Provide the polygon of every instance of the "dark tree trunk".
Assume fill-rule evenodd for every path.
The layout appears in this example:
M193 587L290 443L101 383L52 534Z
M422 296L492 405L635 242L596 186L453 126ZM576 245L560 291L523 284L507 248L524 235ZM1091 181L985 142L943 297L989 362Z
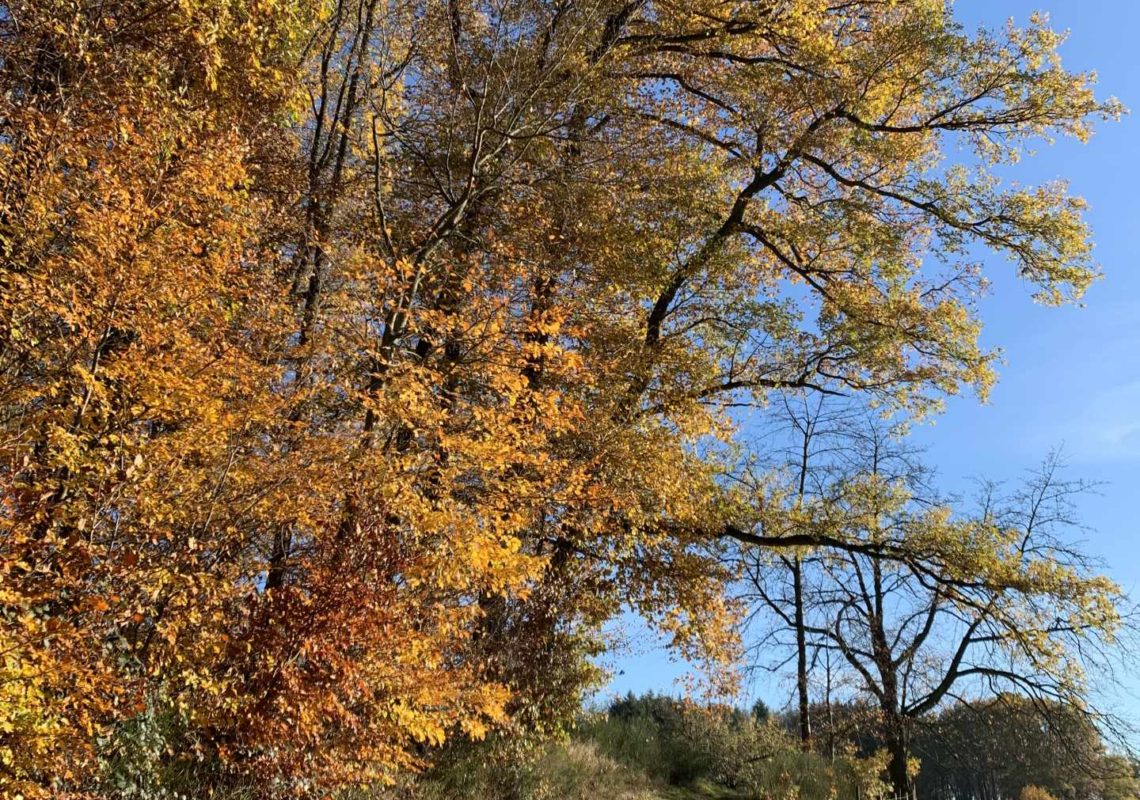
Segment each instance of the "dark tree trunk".
M802 566L800 558L796 556L792 562L796 636L797 642L797 687L799 711L799 725L801 748L804 752L810 752L812 735L810 713L809 692L807 666L807 650L804 609Z
M909 798L911 794L911 789L907 766L909 755L909 746L903 721L897 718L888 720L887 745L890 759L887 770L893 794L897 798Z

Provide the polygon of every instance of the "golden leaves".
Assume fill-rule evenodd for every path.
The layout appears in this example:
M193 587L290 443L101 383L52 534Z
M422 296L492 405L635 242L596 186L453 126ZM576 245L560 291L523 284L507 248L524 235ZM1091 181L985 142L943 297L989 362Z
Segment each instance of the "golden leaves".
M684 652L723 667L735 652L723 570L712 535L733 512L719 479L734 432L731 408L786 385L842 384L919 412L961 386L989 387L993 355L980 349L974 303L985 282L973 267L924 265L930 247L953 263L976 240L1009 254L1048 301L1077 298L1092 276L1081 205L1060 186L1004 190L984 171L939 173L944 136L960 132L986 159L1011 159L1031 136L1087 133L1087 117L1116 113L1055 62L1056 37L1041 26L967 38L937 1L871 4L856 13L812 0L786 3L770 18L743 6L721 27L722 3L660 3L607 31L607 8L576 4L552 21L547 4L506 2L499 26L476 4L451 17L428 3L385 9L367 1L187 0L163 6L114 2L95 13L56 1L20 6L21 29L4 42L0 150L2 281L0 572L5 578L0 646L11 640L31 716L13 722L0 687L0 724L66 731L89 743L137 716L141 699L165 698L190 729L198 758L218 758L226 770L306 793L378 779L417 763L414 744L482 736L514 715L560 714L593 673L584 663L596 626L628 604L660 623ZM963 526L932 511L922 522L971 569L1002 571L1000 531ZM7 755L34 785L66 762L60 747ZM851 485L853 508L902 502L889 485ZM92 762L82 760L65 780L90 787ZM1067 588L1072 576L1041 571L1032 582ZM1088 617L1110 613L1089 586Z

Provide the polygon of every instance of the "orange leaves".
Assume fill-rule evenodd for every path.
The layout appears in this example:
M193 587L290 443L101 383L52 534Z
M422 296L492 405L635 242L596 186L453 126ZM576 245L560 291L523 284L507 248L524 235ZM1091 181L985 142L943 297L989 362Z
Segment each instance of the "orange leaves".
M47 697L67 702L27 724L58 726L92 744L140 722L139 698L181 720L184 749L228 774L300 795L390 778L450 735L482 736L496 724L555 726L590 679L596 627L629 604L661 623L683 651L721 665L734 649L714 533L733 510L722 481L736 402L761 402L773 387L842 384L922 409L928 393L990 380L971 302L982 283L974 270L924 277L923 252L935 245L953 260L972 239L1009 251L1050 297L1079 292L1089 277L1080 207L1060 189L1001 194L985 174L917 180L937 165L941 133L895 129L950 117L974 136L1083 131L1083 117L1097 111L1081 78L1060 81L1045 32L1015 33L1058 105L997 58L992 41L951 37L931 4L868 4L858 31L818 2L794 2L763 23L744 18L693 37L726 11L706 3L644 5L628 19L589 1L556 13L545 3L458 4L455 20L430 3L193 0L172 5L114 1L97 12L51 0L19 6L20 29L0 42L0 251L0 575L5 576L0 627ZM951 76L985 85L995 74L1023 91L975 105ZM65 762L60 747L18 756L32 784ZM71 769L68 789L100 791L87 761Z
M260 209L235 188L248 179L244 160L250 153L220 100L210 109L192 86L172 87L171 77L188 52L178 38L180 6L151 9L119 3L116 25L133 33L105 39L107 26L76 8L48 4L19 10L25 29L5 42L4 108L5 154L2 167L5 269L0 311L8 337L0 364L0 400L8 411L0 457L5 465L0 559L6 576L0 639L22 666L13 690L38 693L53 711L48 717L26 702L40 729L33 749L0 753L13 759L0 786L13 774L29 786L89 789L94 765L88 749L136 713L141 692L209 684L224 626L221 611L242 590L231 560L236 547L202 531L214 522L235 436L260 416L260 406L243 388L268 378L265 357L251 342L265 331L252 317L254 293L267 288L263 274L241 262ZM53 52L51 73L36 73L39 48ZM256 314L272 317L273 297L256 295ZM223 31L213 44L232 45Z

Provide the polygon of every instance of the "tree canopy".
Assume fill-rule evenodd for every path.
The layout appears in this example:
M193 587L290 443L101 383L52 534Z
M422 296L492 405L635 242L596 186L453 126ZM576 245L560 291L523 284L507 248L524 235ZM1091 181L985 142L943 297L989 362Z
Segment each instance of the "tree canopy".
M764 0L757 2L638 0L111 0L97 4L15 0L0 11L0 789L29 796L95 790L111 743L155 707L188 759L214 760L264 794L318 795L341 786L383 781L422 760L425 745L520 720L553 722L587 680L596 627L629 604L670 634L682 652L723 664L735 646L721 550L726 536L749 536L755 510L723 481L735 407L786 389L859 392L918 414L965 387L986 394L995 356L980 346L975 300L985 287L976 244L1007 257L1044 303L1074 301L1096 276L1080 202L1060 183L1022 188L995 176L1035 143L1058 135L1082 138L1120 106L1094 98L1091 75L1066 71L1044 18L1001 30L964 31L942 0Z

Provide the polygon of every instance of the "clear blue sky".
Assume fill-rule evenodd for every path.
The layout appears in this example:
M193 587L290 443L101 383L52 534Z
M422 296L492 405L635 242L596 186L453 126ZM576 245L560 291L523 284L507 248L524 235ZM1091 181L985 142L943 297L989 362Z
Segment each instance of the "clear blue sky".
M1063 446L1072 476L1105 483L1099 496L1085 499L1080 509L1092 529L1085 546L1106 561L1108 573L1140 600L1140 234L1140 43L1140 0L958 0L954 12L967 27L1000 26L1010 17L1022 24L1034 10L1049 12L1052 26L1071 33L1060 53L1067 68L1098 71L1100 97L1115 96L1135 112L1118 123L1101 125L1088 145L1063 140L1019 164L1014 175L1024 185L1062 177L1091 205L1089 216L1104 277L1087 294L1085 308L1049 309L1032 304L1029 289L1016 280L1010 264L1000 257L986 258L993 291L982 305L985 343L1005 351L1000 380L986 406L969 396L949 401L945 414L914 432L950 489L974 475L1013 479L1039 462L1052 447ZM675 679L685 672L638 623L627 619L623 625L633 640L633 650L611 656L609 664L617 673L601 697L628 690L677 692ZM787 701L790 686L772 680L753 686L751 692L778 706ZM1133 690L1120 698L1132 716L1140 717L1140 678L1132 680Z

